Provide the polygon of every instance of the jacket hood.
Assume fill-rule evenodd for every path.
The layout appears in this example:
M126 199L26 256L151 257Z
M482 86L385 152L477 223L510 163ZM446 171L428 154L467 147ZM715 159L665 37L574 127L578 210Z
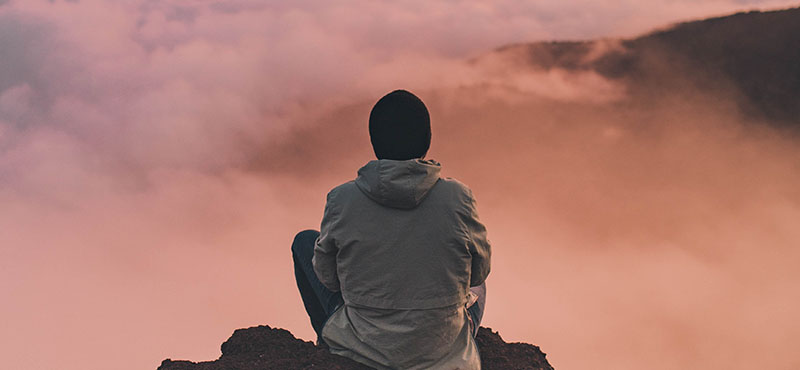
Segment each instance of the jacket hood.
M358 176L354 182L362 192L376 202L382 205L393 208L409 209L414 208L420 204L430 190L438 182L441 165L434 160L413 159L409 160L397 160L382 159L371 161L358 170Z

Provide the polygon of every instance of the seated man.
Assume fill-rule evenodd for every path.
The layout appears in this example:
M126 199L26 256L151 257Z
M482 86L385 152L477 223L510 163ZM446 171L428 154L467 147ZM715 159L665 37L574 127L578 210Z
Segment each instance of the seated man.
M408 91L396 90L381 98L372 109L369 119L369 131L376 158L359 169L357 178L334 188L328 193L320 231L306 230L296 235L292 248L297 284L320 345L326 343L332 352L378 369L480 369L480 360L474 338L481 320L485 304L485 280L490 270L490 247L484 225L479 221L473 196L469 188L455 179L439 177L441 165L435 161L423 159L429 149L431 136L429 113L421 100Z

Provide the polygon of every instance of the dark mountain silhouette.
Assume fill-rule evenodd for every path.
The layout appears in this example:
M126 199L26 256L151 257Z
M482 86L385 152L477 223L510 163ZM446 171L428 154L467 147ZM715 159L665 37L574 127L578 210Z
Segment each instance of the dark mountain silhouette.
M245 329L239 329L221 346L222 356L215 361L199 362L164 360L157 370L268 370L320 369L343 370L358 370L370 368L343 357L330 354L327 350L296 338L288 331L267 326L258 326ZM483 370L553 370L538 346L522 343L505 343L497 332L481 327L477 339L481 355Z
M682 23L632 39L622 40L560 41L510 45L495 50L495 54L525 55L529 65L536 69L592 70L608 78L624 82L632 96L644 98L657 98L663 94L694 90L723 94L727 97L736 98L742 112L752 117L771 121L779 125L800 127L800 8L762 12L756 11L709 19Z

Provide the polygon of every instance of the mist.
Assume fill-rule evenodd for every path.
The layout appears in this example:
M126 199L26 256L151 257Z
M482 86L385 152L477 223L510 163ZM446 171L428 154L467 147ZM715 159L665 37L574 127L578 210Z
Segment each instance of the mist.
M740 112L736 93L687 90L643 98L632 95L632 87L588 71L538 70L509 55L489 52L497 46L533 40L630 36L670 22L757 7L788 6L791 2L730 1L629 3L575 1L529 5L508 0L492 6L469 1L454 5L359 3L366 17L350 15L349 9L312 1L268 4L252 1L182 3L141 1L23 2L0 0L0 287L3 323L0 351L11 369L155 368L163 358L209 360L219 356L219 345L237 328L264 324L286 328L307 341L314 337L293 279L289 245L296 231L319 226L327 190L355 177L357 169L373 157L367 131L368 110L382 94L401 87L418 94L431 111L433 138L428 156L442 163L444 174L471 186L495 252L484 322L509 340L539 344L557 369L798 368L793 344L800 339L797 260L800 241L800 148L794 136Z

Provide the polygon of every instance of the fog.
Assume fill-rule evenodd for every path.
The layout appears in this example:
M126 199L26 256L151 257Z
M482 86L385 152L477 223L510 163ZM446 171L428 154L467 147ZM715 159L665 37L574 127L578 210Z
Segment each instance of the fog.
M738 114L736 93L689 91L645 99L630 95L630 87L590 72L530 70L511 55L490 55L473 64L466 61L501 45L532 40L630 36L670 22L757 7L787 6L786 1L622 2L569 1L529 4L514 1L395 4L363 1L349 8L313 1L265 4L260 2L86 1L25 2L0 0L0 305L3 322L0 353L10 369L156 368L163 358L209 360L219 357L219 345L237 328L264 324L286 328L307 341L314 336L294 285L289 244L297 230L318 228L327 190L353 177L372 156L366 126L370 107L382 94L397 88L411 89L425 101L432 115L433 142L428 156L442 163L443 173L471 186L494 249L484 325L499 330L504 339L539 344L557 369L792 368L800 367L792 344L800 340L797 258L800 241L800 151L797 140L768 124Z

